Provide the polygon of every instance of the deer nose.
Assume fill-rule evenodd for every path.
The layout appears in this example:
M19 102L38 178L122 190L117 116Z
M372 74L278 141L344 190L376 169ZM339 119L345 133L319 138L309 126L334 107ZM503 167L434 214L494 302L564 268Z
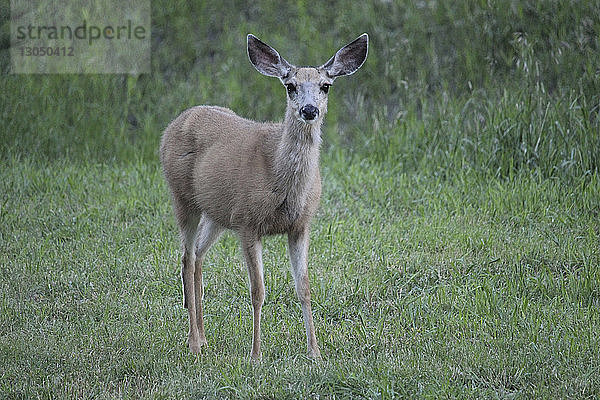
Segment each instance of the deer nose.
M318 108L313 105L309 104L304 106L300 109L300 114L303 119L308 120L313 120L319 115L319 111Z

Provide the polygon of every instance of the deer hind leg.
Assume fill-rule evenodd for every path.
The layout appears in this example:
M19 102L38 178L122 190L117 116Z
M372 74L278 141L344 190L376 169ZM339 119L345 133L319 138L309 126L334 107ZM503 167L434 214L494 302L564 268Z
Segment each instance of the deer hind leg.
M188 347L192 353L199 353L201 344L196 318L196 306L194 282L195 262L195 256L194 245L198 230L199 216L192 215L180 220L180 228L182 236L183 245L182 268L181 274L183 287L183 299L184 307L187 308L189 318Z
M204 327L203 314L203 291L202 268L204 257L209 248L217 241L224 229L205 214L204 214L201 219L199 226L197 239L195 247L194 289L196 320L199 336L199 343L201 346L207 344Z
M258 361L261 357L260 328L261 310L264 300L265 294L263 270L262 257L262 244L259 238L252 235L242 236L242 247L248 270L250 285L251 298L253 310L253 335L251 355L251 360Z

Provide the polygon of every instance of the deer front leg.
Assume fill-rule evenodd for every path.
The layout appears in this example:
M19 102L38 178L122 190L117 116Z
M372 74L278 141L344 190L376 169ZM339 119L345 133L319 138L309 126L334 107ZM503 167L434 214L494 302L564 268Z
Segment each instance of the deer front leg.
M300 232L290 232L288 235L288 247L294 281L297 294L301 305L307 338L307 344L309 357L316 359L321 359L320 351L316 339L311 306L310 284L309 284L307 264L308 258L309 237L308 228Z
M250 285L251 298L253 310L253 335L251 356L252 360L257 361L261 359L260 338L260 328L261 310L264 300L265 294L262 259L262 245L260 239L254 236L242 237L242 245L244 256L248 270Z

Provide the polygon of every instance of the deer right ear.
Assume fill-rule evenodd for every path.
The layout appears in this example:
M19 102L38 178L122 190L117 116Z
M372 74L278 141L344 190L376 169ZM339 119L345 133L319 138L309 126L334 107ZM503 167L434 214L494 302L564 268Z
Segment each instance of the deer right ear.
M331 59L322 66L320 68L326 71L329 77L334 78L341 76L352 74L358 70L366 60L368 51L368 35L364 33L352 42L339 50L336 53Z
M286 60L281 57L277 51L270 46L260 40L252 34L247 34L247 50L250 61L255 68L262 74L268 76L277 77L281 79L285 78L289 73L291 71L292 67Z

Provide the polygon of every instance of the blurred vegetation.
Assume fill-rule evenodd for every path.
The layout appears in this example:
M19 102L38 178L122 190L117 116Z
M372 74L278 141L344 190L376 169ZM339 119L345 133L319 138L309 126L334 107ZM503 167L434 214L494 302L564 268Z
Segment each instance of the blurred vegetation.
M169 1L152 1L152 73L138 76L114 75L9 75L9 6L0 7L1 22L0 87L2 94L0 145L1 158L21 157L44 161L62 159L128 162L132 160L155 161L161 130L182 110L195 104L216 104L229 107L241 115L261 120L280 120L285 107L284 92L277 80L259 76L247 61L245 50L246 33L252 32L279 50L286 59L298 65L317 65L326 61L339 47L366 31L371 36L368 61L355 76L339 79L331 95L325 130L325 155L366 158L374 162L390 163L406 172L417 171L444 175L461 168L495 176L507 176L522 169L544 177L577 177L598 173L600 141L599 124L599 80L600 2L594 1L438 1L308 2L301 0L284 4L273 1L243 2Z

